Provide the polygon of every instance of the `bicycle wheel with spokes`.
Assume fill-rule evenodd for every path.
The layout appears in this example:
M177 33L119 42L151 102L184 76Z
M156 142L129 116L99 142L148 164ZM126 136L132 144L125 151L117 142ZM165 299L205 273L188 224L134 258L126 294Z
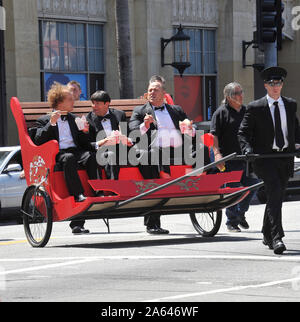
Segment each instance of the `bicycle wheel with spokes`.
M24 195L22 204L23 222L26 237L29 243L34 247L44 247L47 243L49 239L51 234L53 221L52 218L52 206L51 201L48 195L45 191L40 188L36 189L35 185L27 189Z
M213 237L219 230L222 220L222 212L223 211L219 210L218 211L212 212L194 213L196 212L190 213L190 218L194 227L198 233L204 237Z

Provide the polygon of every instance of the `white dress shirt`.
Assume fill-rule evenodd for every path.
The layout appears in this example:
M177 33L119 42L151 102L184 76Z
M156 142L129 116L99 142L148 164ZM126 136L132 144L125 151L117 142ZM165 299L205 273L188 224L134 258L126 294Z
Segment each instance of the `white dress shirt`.
M73 139L68 121L67 120L63 121L60 117L57 121L57 123L59 134L59 148L61 149L65 149L73 147L77 147L76 146Z
M277 100L279 109L280 114L282 131L283 131L284 141L285 142L283 148L287 148L288 146L288 134L287 121L286 110L282 99L281 97ZM272 116L274 127L275 130L275 120L274 113L275 107L274 103L276 100L275 100L268 95L267 94L267 99L270 110ZM276 144L275 136L274 135L273 149L277 150L279 149Z
M111 136L112 130L111 120L108 117L106 120L105 116L109 114L109 111L108 111L101 122L102 125L107 137Z
M182 141L182 135L180 131L176 128L170 115L165 105L164 104L165 108L162 110L154 110L155 115L157 123L157 135L155 140L153 144L154 147L161 147L163 148L172 147L176 148L182 146L183 142ZM140 126L141 135L144 135L148 130L143 122Z

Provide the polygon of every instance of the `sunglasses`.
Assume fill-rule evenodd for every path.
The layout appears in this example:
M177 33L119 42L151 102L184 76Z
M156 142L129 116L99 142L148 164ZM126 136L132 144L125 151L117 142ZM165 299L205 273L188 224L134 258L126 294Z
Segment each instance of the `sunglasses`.
M243 94L243 90L239 91L237 91L232 93L233 96L239 96Z
M272 87L278 87L282 86L283 82L284 81L275 81L277 82L272 81L268 81L267 84Z

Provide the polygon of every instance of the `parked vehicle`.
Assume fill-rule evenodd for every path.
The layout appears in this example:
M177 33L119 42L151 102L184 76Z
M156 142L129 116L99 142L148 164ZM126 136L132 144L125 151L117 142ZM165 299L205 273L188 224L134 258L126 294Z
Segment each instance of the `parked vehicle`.
M21 149L20 146L13 146L11 147L0 147L0 219L6 217L7 215L16 217L20 216L20 209L23 195L25 190L27 186L25 178L22 178L23 169L21 153Z

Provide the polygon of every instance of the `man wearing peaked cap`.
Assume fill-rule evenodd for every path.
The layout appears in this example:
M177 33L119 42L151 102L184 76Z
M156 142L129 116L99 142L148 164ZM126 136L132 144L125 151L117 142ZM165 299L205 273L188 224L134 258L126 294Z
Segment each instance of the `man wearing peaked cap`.
M287 76L287 72L284 68L278 67L271 67L264 69L261 73L261 78L266 82L274 80L279 80L283 81L286 77Z
M263 244L274 250L274 254L282 254L286 249L282 239L284 235L282 224L282 204L289 177L293 176L294 162L294 158L280 158L280 154L295 152L296 146L300 141L299 123L296 114L297 108L297 104L295 100L281 95L284 80L287 75L286 70L280 67L271 67L262 71L261 76L264 81L264 85L267 92L266 96L249 104L239 130L238 136L241 147L244 154L274 154L273 158L265 158L255 160L253 166L255 172L265 183L264 187L267 199L262 230L263 236Z

